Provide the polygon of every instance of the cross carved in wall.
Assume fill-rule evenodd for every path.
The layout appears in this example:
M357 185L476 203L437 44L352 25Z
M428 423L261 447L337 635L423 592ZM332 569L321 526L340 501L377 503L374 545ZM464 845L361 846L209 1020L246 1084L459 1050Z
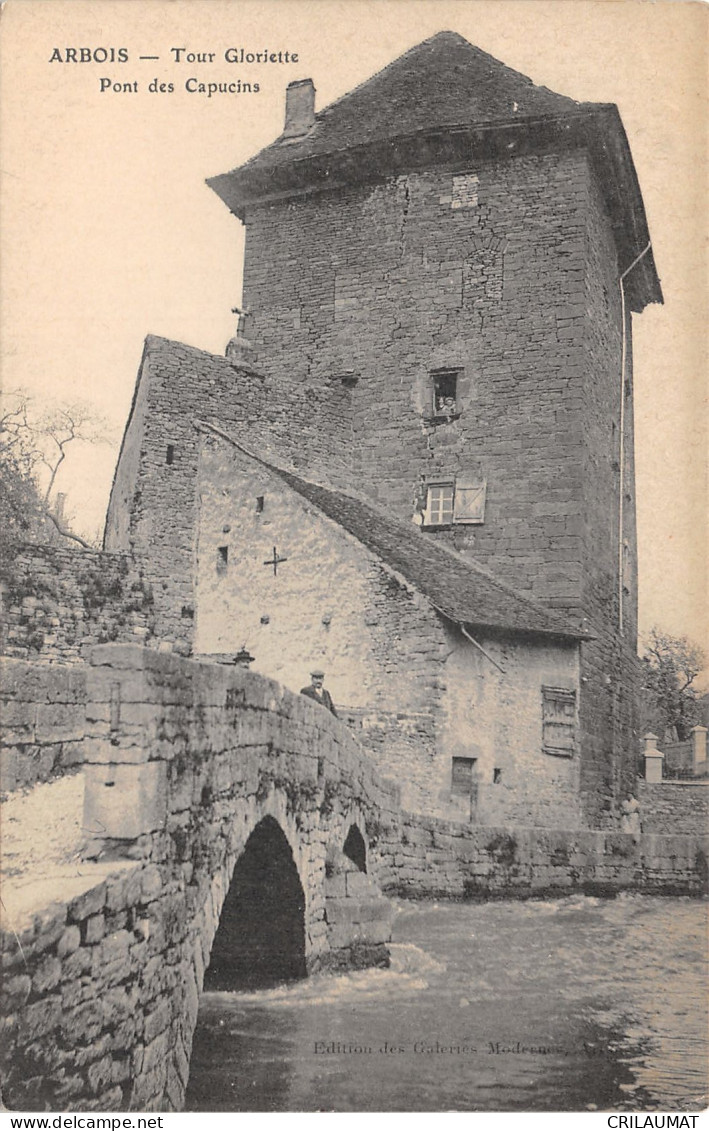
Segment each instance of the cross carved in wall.
M273 550L273 555L272 559L264 560L263 565L272 565L274 576L277 576L277 568L279 564L288 560L287 558L278 556L277 549L274 545Z

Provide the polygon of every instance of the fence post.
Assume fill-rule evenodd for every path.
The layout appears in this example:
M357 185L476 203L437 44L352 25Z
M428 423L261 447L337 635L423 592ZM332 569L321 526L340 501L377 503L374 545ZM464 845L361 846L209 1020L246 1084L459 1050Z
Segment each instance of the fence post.
M699 765L706 762L707 752L707 728L701 725L697 725L691 729L692 753L692 770L696 774Z
M658 750L656 744L659 737L651 733L647 733L644 737L645 747L644 753L645 763L645 781L652 783L657 783L662 781L662 769L664 754Z

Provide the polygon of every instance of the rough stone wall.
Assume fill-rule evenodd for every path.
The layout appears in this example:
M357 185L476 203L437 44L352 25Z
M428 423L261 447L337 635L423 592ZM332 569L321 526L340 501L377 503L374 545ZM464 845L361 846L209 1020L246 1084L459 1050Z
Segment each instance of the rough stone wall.
M421 477L467 473L488 480L485 524L459 527L438 534L472 553L517 587L569 604L580 603L581 463L584 299L583 286L585 210L589 172L583 155L579 152L482 163L473 170L478 184L469 207L455 207L453 172L416 173L374 186L356 186L248 210L244 292L263 369L296 383L348 369L359 379L353 393L353 467L356 483L401 517L411 519ZM459 367L459 418L449 423L432 422L430 372L445 366Z
M389 952L386 944L390 941L395 909L389 900L383 897L376 883L362 871L340 850L330 850L326 862L325 891L325 914L328 944L327 967L331 969L350 969L376 965L389 966Z
M637 841L629 834L590 830L538 829L503 826L483 828L403 813L401 826L381 829L375 845L380 864L378 876L384 892L410 898L521 898L582 891L593 895L612 895L625 889L655 894L706 894L709 841L705 831L683 836L675 829L668 835L646 834Z
M118 640L140 643L151 641L154 635L153 594L140 566L129 555L70 549L56 546L32 544L24 547L14 560L11 575L4 580L2 587L3 622L2 649L4 655L27 659L41 657L46 663L79 663L95 644Z
M618 486L621 322L616 252L606 210L584 153L579 151L482 163L465 171L471 190L456 193L462 171L415 173L375 186L354 186L248 210L244 292L265 370L296 382L350 369L359 379L353 393L353 459L357 483L400 516L410 517L426 491L420 480L465 476L488 483L485 522L433 532L493 568L500 577L583 620L598 639L584 648L583 791L588 819L598 823L632 785L636 746L636 571L631 388L632 350L628 349L625 415L625 638L618 640ZM440 367L458 368L458 418L442 422L431 419L431 371Z
M439 742L444 758L439 758L438 805L434 811L482 825L538 826L574 829L583 822L579 802L580 732L575 728L576 747L571 757L550 754L544 750L542 687L564 688L579 695L578 652L574 645L491 635L477 630L475 638L488 655L484 655L453 629L448 635L447 657L442 675L445 687L443 699L444 721ZM476 759L474 801L451 794L451 760L455 755ZM431 813L431 807L420 811Z
M193 574L198 506L196 491L199 442L195 421L203 420L244 431L259 452L277 454L279 462L291 461L294 468L320 467L322 459L334 471L343 464L349 438L349 392L338 380L324 387L285 388L271 378L191 347L154 337L147 338L132 414L128 422L108 510L104 545L109 550L132 550L139 556L155 593L156 632L182 654L189 654L192 646Z
M640 803L641 824L644 833L665 834L705 835L709 826L709 782L674 782L652 783L637 781L636 795Z
M588 185L584 287L587 316L584 326L585 359L583 460L584 516L582 545L583 561L583 606L587 622L596 638L582 648L582 676L584 680L582 716L585 744L581 786L589 819L600 825L617 801L633 791L638 748L638 716L639 664L637 658L637 572L632 397L632 333L630 313L626 318L626 370L622 378L622 315L618 280L619 272L613 235L595 176L591 176ZM619 551L619 523L621 396L623 400L623 540L626 546L621 559ZM623 571L623 636L620 624L619 569Z
M386 743L374 742L369 749L382 772L400 774L405 795L415 807L432 801L435 789L436 713L441 701L440 671L445 653L445 630L428 603L389 572L356 540L299 497L276 476L222 442L205 438L200 485L201 508L196 593L195 650L200 653L235 652L244 644L255 657L254 669L297 691L310 682L309 673L316 664L327 672L327 685L339 710L364 708L373 719L394 718L394 727L387 728ZM272 557L273 545L286 560L276 569L263 563ZM228 544L228 563L223 572L218 557L218 546ZM381 738L381 723L358 736L366 742L368 736ZM256 511L256 497L263 497L263 511Z
M309 682L309 673L316 664L326 670L328 687L341 713L356 720L359 738L383 773L393 773L401 784L403 803L414 811L471 819L470 799L454 795L451 786L452 757L476 758L480 782L471 817L481 823L515 822L569 827L578 823L579 749L571 759L550 756L542 750L542 686L579 688L576 646L538 640L532 642L479 638L506 674L502 673L421 597L356 541L266 469L218 438L204 437L199 482L200 509L195 618L195 650L199 653L235 653L244 644L255 658L254 669L296 690ZM275 574L271 565L274 544L283 560Z
M9 792L57 777L76 770L83 760L83 744L86 728L86 668L82 665L52 665L38 672L36 664L12 659L1 659L0 667L0 791Z

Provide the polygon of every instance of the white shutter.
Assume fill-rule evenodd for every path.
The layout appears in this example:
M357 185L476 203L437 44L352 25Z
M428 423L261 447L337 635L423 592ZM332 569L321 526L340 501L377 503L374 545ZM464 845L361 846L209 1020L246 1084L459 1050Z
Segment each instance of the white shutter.
M459 523L482 524L484 520L486 491L486 480L466 480L456 479L455 497L454 522Z

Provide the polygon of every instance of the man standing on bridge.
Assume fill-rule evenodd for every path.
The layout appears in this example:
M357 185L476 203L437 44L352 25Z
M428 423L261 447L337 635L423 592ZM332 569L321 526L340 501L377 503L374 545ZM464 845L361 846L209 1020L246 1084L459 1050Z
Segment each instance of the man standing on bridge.
M310 673L311 677L311 683L309 686L302 688L300 693L314 700L324 706L337 718L337 713L332 699L328 691L324 687L324 672L320 669L315 669Z

